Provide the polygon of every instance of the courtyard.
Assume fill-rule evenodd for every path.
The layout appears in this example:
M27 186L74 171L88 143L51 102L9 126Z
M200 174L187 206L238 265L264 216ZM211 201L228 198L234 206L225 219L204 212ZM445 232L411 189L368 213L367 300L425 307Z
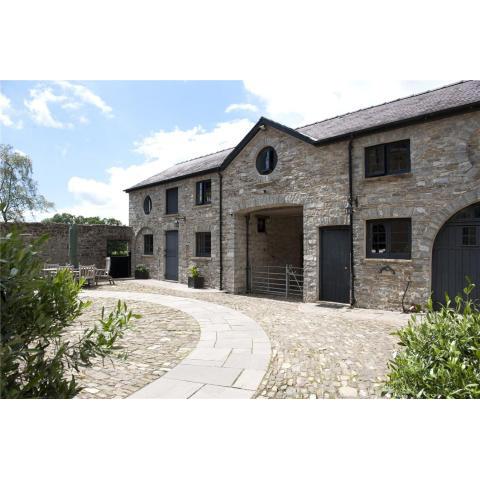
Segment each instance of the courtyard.
M211 290L194 291L176 283L153 280L118 280L115 285L104 285L84 291L83 295L94 303L79 321L88 323L99 316L102 307L111 308L118 299L125 300L130 308L142 315L121 341L129 354L126 359L107 360L81 372L80 383L85 387L79 398L124 398L128 397L159 398L380 398L388 361L397 347L395 337L390 334L407 323L408 316L397 312L350 308L346 306L332 306L243 295L232 295Z

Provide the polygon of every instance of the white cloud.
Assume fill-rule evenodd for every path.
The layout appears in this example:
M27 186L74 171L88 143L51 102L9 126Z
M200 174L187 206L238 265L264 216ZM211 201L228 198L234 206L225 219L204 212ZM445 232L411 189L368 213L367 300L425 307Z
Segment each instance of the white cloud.
M79 84L72 83L67 81L59 81L54 82L61 87L65 92L70 92L81 101L79 102L70 102L63 108L79 108L83 104L89 104L96 107L109 117L113 116L112 113L112 108L100 97L94 93L89 89L83 85Z
M265 115L274 120L292 127L296 127L321 120L409 95L450 83L452 81L394 81L390 80L360 81L310 79L293 82L289 79L283 80L279 78L274 81L267 79L260 79L245 81L244 86L249 93L260 99L265 108Z
M36 123L42 126L54 128L72 128L72 123L64 123L59 121L54 118L50 110L49 105L51 103L63 103L69 100L66 96L58 95L54 94L51 88L34 88L29 91L31 100L25 100L24 103Z
M9 98L0 92L0 124L9 127L18 128L22 128L22 121L14 122L12 119L12 115L14 112Z
M258 111L258 107L256 105L248 103L243 103L239 104L231 104L225 109L225 113L229 113L233 111L245 111L256 112Z
M124 223L128 223L128 196L123 190L181 161L235 146L254 124L250 120L243 119L219 123L212 129L208 130L199 125L188 130L181 130L177 128L171 131L160 130L146 137L134 145L135 151L145 156L143 162L126 167L112 167L107 170L108 179L104 182L89 178L73 177L69 180L68 189L74 196L76 202L73 207L60 208L59 211L66 211L78 215L113 217L121 219Z
M57 105L63 110L68 112L77 111L88 105L95 107L108 117L113 117L112 108L102 99L86 87L82 85L64 81L56 81L49 86L39 85L29 91L30 99L23 101L33 119L39 125L52 128L72 128L74 125L72 121L61 121L55 118L51 110L51 105ZM83 115L77 116L76 120L83 124L88 123L87 117Z

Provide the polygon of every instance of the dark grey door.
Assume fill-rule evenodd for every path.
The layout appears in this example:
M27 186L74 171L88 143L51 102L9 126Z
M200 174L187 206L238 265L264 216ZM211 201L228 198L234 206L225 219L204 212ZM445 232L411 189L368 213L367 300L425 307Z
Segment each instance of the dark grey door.
M178 280L178 231L166 231L166 238L165 261L165 278L169 280Z
M432 269L432 283L433 299L435 303L444 303L446 292L452 300L456 295L461 293L466 284L467 275L477 285L471 294L476 301L480 302L480 203L461 211L457 214L444 225L438 234L433 248Z
M326 228L321 230L320 281L320 299L322 300L343 303L350 303L350 232L348 228Z

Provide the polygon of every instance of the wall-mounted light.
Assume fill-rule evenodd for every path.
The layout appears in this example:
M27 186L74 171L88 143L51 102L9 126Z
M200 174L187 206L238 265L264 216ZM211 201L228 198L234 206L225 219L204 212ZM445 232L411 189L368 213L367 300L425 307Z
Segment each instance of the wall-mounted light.
M351 214L353 209L351 203L349 202L348 201L345 207L345 211L346 215L350 215Z

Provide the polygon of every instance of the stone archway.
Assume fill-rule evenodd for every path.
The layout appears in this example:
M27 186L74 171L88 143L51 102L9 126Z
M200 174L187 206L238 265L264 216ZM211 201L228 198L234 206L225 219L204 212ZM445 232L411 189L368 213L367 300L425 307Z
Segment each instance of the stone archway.
M262 209L270 208L293 207L302 207L305 202L304 196L300 194L284 194L286 195L278 194L273 195L271 194L266 194L264 195L259 195L241 200L238 204L237 210L231 213L240 214L246 214L252 211Z

